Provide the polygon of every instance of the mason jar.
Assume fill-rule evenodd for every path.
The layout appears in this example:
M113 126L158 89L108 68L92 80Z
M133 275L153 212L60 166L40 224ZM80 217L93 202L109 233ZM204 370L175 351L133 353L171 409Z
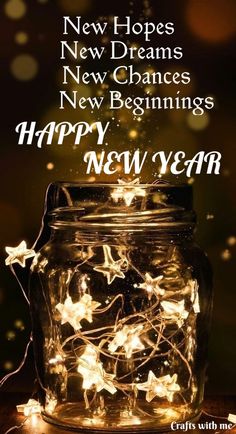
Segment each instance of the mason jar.
M38 244L40 248L32 264L30 284L30 295L36 368L41 389L40 396L44 419L54 424L78 431L131 432L168 430L173 422L195 421L199 417L203 399L207 351L207 343L212 303L211 271L207 257L194 241L195 215L192 209L192 188L187 185L176 186L165 183L141 185L134 180L132 184L121 180L118 185L104 184L55 183L50 186L47 195L47 208Z

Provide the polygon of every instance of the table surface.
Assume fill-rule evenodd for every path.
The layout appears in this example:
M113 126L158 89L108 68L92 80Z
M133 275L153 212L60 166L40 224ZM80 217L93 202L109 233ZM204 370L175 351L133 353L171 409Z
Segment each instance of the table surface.
M24 403L28 401L29 396L21 393L2 393L0 396L0 434L5 434L11 427L23 425L19 429L15 429L9 432L20 434L68 434L72 432L56 427L43 421L40 415L35 415L31 418L27 418L16 411L16 404ZM223 429L222 423L228 425L227 418L229 413L236 414L236 397L227 397L209 397L205 399L204 410L208 415L203 413L200 420L197 425L206 422L210 423L215 422L216 429L207 429L206 426L201 430L199 426L195 429L186 432L195 434L202 433L236 433L236 427L229 429ZM170 431L172 432L183 433L187 431L182 430L180 431Z

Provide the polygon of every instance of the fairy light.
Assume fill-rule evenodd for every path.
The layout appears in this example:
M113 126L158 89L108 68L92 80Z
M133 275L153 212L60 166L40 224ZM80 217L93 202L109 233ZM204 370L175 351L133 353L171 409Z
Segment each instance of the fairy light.
M67 378L76 373L64 363L75 360L74 366L82 381L85 409L92 408L96 401L96 393L105 391L112 395L119 391L131 400L135 397L141 400L140 394L146 392L145 401L150 402L156 398L163 398L172 403L176 394L184 392L181 388L177 373L169 372L173 367L173 357L178 358L186 367L189 377L190 397L198 391L192 370L196 345L196 318L200 311L198 284L197 279L189 279L189 271L186 277L181 275L181 283L177 283L175 271L173 279L164 269L159 277L139 269L132 263L126 244L115 247L104 244L101 251L104 255L104 262L98 266L95 248L83 246L77 253L77 263L75 269L70 269L67 275L63 275L63 285L66 281L66 292L60 291L60 303L55 305L56 319L63 325L68 323L73 327L75 334L67 334L58 346L51 343L46 343L47 358L46 365L47 373L57 375L57 388L66 393ZM126 312L124 291L126 287L122 288L123 281L117 282L117 288L121 287L118 292L107 296L104 304L94 300L90 294L90 282L92 274L80 274L76 281L80 301L73 302L70 292L70 283L75 272L86 262L92 270L103 274L109 286L116 279L125 279L127 270L138 273L139 278L132 280L133 287L145 291L142 300L145 304L134 306ZM32 269L40 273L45 271L48 261L27 247L24 241L14 248L6 247L7 254L6 265L18 262L24 267L26 259L34 257ZM139 178L132 181L119 180L119 185L110 195L115 202L124 200L128 208L136 197L146 197L145 189L139 186ZM28 416L42 412L38 401L29 400L27 404L17 405L17 410ZM54 413L58 402L55 390L47 390L45 409L50 415ZM183 327L183 340L180 347L170 337L168 326L176 323L179 329ZM160 365L160 377L150 369L152 361L162 356L162 350L165 356ZM97 326L99 315L114 317L114 323L107 325ZM106 406L105 397L101 393L96 415L103 416ZM170 408L163 409L167 421L172 418L176 410L173 404ZM84 319L91 324L95 322L97 327L85 329L81 323ZM130 414L130 422L138 423L134 415ZM143 375L142 368L145 364L149 370ZM164 197L159 200L158 204L164 203ZM178 286L171 290L173 282ZM158 414L158 409L153 407L154 413ZM138 299L139 293L134 291ZM128 413L123 419L129 418ZM181 412L179 408L177 418ZM121 367L122 362L126 368ZM119 427L123 423L121 419ZM173 249L173 260L175 254Z
M147 382L136 385L137 389L142 391L146 391L146 398L147 402L151 402L156 396L161 397L166 397L169 402L173 402L174 394L179 391L180 391L180 387L177 383L177 373L172 376L168 375L157 378L153 372L149 371Z
M236 415L235 414L231 414L231 412L228 416L228 421L233 423L236 424Z
M111 247L107 245L103 245L104 259L104 264L99 266L94 267L95 271L103 273L105 277L106 276L108 284L109 285L116 279L114 278L119 278L123 279L125 278L125 274L121 271L121 267L124 263L123 259L117 260L119 261L114 261L114 260L111 253Z
M57 405L57 399L55 398L51 398L46 400L45 409L49 414L53 414L53 412L54 412Z
M41 412L41 406L39 402L33 399L29 399L27 403L18 405L16 406L18 414L19 413L23 413L26 417L30 416L34 414L40 414Z
M185 302L186 301L182 300L178 302L174 301L163 301L160 303L163 309L162 316L162 318L173 323L174 322L176 322L179 328L183 325L185 319L188 317L189 313L185 308Z
M99 392L104 389L108 391L108 392L112 394L116 393L116 389L113 382L115 375L107 373L103 368L102 363L98 361L98 354L96 350L91 346L87 345L84 352L81 357L78 358L78 366L77 371L82 375L83 379L83 389L88 390L94 386L97 392Z
M100 304L99 302L93 301L91 296L85 293L81 298L79 302L73 304L72 298L68 295L63 305L61 302L56 305L56 309L60 312L61 316L61 323L62 325L68 322L76 330L78 330L82 327L80 323L85 318L90 324L93 321L92 316L93 313Z
M122 180L124 179L118 179L119 187L115 188L111 194L112 199L116 202L120 200L124 200L127 206L130 206L133 201L135 197L145 197L146 193L144 189L138 186L139 184L139 178L137 178L132 181Z
M116 351L119 347L123 347L126 355L127 359L130 359L133 353L133 351L140 351L144 349L145 347L141 341L139 337L139 336L143 329L143 325L140 325L135 327L131 326L124 326L121 330L117 332L114 338L110 344L109 344L108 348L111 353L115 353Z
M144 283L139 284L135 284L134 287L137 287L146 291L147 291L149 300L151 300L153 294L155 294L157 297L162 296L165 294L165 290L159 286L160 282L162 281L163 277L162 275L157 277L158 278L152 278L150 274L148 273L145 274L145 279Z
M6 266L16 263L20 264L23 268L24 268L26 264L26 260L35 256L36 254L34 250L32 249L28 249L25 241L22 241L18 246L14 247L5 247L6 253L7 251L8 256L5 261Z

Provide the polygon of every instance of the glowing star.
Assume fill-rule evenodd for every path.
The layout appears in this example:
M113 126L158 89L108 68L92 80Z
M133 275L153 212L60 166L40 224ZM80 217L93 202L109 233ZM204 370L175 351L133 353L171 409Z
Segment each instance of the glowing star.
M189 312L185 310L185 303L183 299L179 302L163 301L160 303L164 311L161 314L162 318L170 321L171 322L176 322L179 328L183 325L184 320L188 317L189 313Z
M121 267L124 263L123 259L116 261L112 258L110 246L105 245L103 246L104 256L104 264L100 266L95 267L94 270L102 273L107 277L108 285L110 285L116 277L124 279L125 277L124 273L121 271Z
M25 266L26 259L33 257L36 255L35 251L32 249L27 249L26 241L22 241L18 246L14 248L12 247L6 247L5 249L8 255L8 256L5 261L6 266L16 263L20 264L22 267L26 267Z
M65 304L60 303L56 305L56 309L60 312L61 316L61 324L70 323L74 330L79 330L81 327L81 323L80 325L81 320L85 319L92 324L92 314L101 304L95 301L93 301L91 296L85 293L81 298L79 302L73 304L71 297L68 295L64 303Z
M146 195L145 189L141 188L141 187L136 186L139 185L139 178L137 178L132 181L128 181L120 179L118 179L118 183L122 186L115 188L111 194L111 196L116 203L120 200L118 199L124 200L127 206L130 206L132 202L135 197L145 197Z
M98 356L97 352L91 345L87 345L83 354L78 360L78 366L77 371L82 375L83 379L83 384L82 386L84 390L88 390L95 387L97 392L99 392L104 389L108 391L109 393L114 394L117 390L113 383L115 375L107 373L103 368L102 363L98 360Z
M162 296L165 294L165 290L161 288L160 288L159 284L160 282L163 278L163 276L158 276L158 277L153 279L149 273L146 273L145 276L145 282L135 286L142 289L147 290L149 301L154 293L157 297Z
M25 404L17 405L17 411L18 413L22 413L26 416L30 416L33 414L40 414L41 412L41 407L38 401L37 401L33 399L29 399L27 403Z
M153 372L149 370L148 378L147 382L140 384L135 385L139 390L146 391L146 400L149 402L153 400L153 398L157 396L161 398L166 397L169 402L173 402L174 393L180 391L180 387L177 383L177 374L175 374L171 377L170 375L163 376L158 379Z
M188 283L189 289L190 287L191 295L191 301L193 304L193 309L196 314L200 313L199 295L198 290L198 284L196 280L190 280Z
M229 414L228 417L228 421L234 423L232 424L236 424L236 415L234 414Z
M140 333L143 329L143 325L140 325L135 327L131 326L124 326L121 330L117 332L114 338L108 347L109 351L112 353L116 352L117 348L122 347L124 348L126 355L127 359L131 358L133 351L135 350L139 351L144 349L145 348L141 341L139 337Z

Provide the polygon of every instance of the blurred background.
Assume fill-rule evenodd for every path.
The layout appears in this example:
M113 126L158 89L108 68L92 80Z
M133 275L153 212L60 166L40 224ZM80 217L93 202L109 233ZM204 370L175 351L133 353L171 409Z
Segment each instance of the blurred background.
M194 203L198 218L197 242L208 252L214 271L214 287L215 295L212 330L210 344L207 392L211 394L234 394L236 390L236 375L235 371L236 355L236 296L234 276L236 262L236 172L235 168L236 64L236 0L164 0L121 0L117 2L86 0L9 0L1 2L0 46L1 68L1 152L0 245L1 256L0 279L0 365L1 376L15 370L21 360L31 331L29 311L15 279L5 264L5 246L16 246L24 238L30 247L38 235L42 217L45 192L48 184L56 180L99 182L116 181L121 172L113 177L86 175L82 157L85 151L96 149L94 139L86 139L76 148L69 138L63 146L51 145L38 150L35 146L18 146L15 128L18 122L35 120L42 126L53 120L58 122L64 120L75 122L113 119L117 126L108 136L109 150L146 149L153 152L160 150L173 151L184 150L190 159L200 150L221 152L223 156L221 176L198 175L188 179L183 176L177 180L192 183L194 191ZM111 113L106 104L100 113L70 109L59 110L59 90L78 90L80 96L104 96L107 90L115 87L111 79L103 86L75 85L72 81L67 87L62 85L62 62L60 58L60 42L63 30L63 15L82 15L85 20L108 20L111 24L114 14L123 17L128 14L135 21L175 22L175 32L174 36L154 36L151 43L145 44L141 38L129 38L130 45L182 47L184 55L180 61L154 61L147 63L134 60L136 71L190 71L192 79L188 86L153 86L126 88L123 94L141 96L175 96L178 89L182 96L214 96L216 108L197 117L186 111L146 111L141 120L125 109ZM4 387L10 389L31 390L34 376L32 351L31 351L24 371ZM81 65L84 71L105 71L113 68L109 59L106 55L102 62L67 59L67 65ZM104 37L80 37L81 46L108 45L110 40L107 33ZM142 182L153 182L157 177L158 171L153 172L145 165L141 178ZM72 35L67 40L72 42L76 38ZM175 181L168 173L165 178ZM118 63L131 64L126 60Z

